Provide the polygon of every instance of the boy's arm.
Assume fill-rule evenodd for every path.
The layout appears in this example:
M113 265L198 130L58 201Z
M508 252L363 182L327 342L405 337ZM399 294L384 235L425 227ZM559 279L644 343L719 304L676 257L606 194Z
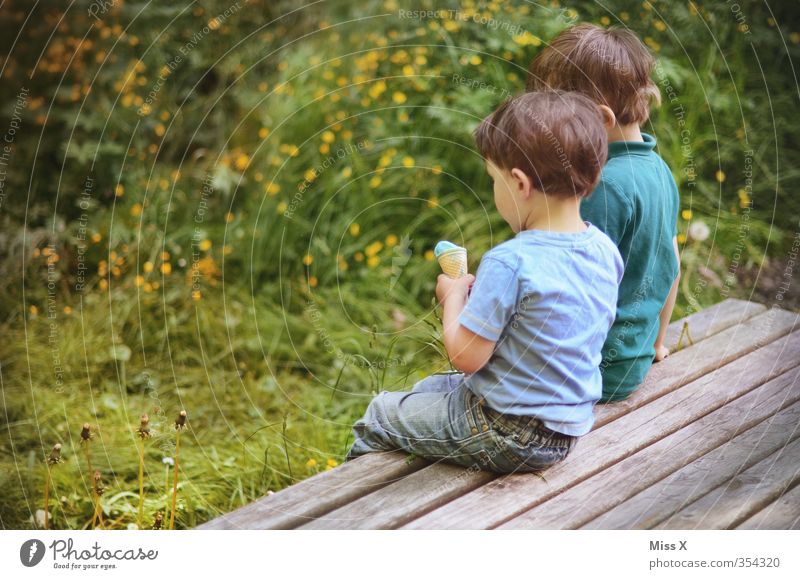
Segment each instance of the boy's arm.
M496 342L483 338L463 326L459 321L459 317L465 307L470 287L476 278L470 275L457 279L452 279L444 275L440 275L437 282L436 294L443 308L443 323L445 348L453 366L462 372L470 374L478 371L488 362L494 350Z
M669 355L669 350L663 343L667 328L669 324L677 297L680 279L680 255L676 237L673 237L673 243L675 252L678 263L678 272L666 301L662 309L660 316L660 326L657 338L655 344L655 362L659 362Z

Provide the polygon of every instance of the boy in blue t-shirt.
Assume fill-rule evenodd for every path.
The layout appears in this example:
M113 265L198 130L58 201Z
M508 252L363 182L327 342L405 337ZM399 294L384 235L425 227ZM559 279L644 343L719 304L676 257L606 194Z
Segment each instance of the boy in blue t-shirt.
M593 407L601 396L600 350L614 318L618 287L623 267L619 252L607 236L580 217L580 200L594 188L606 158L607 140L599 108L582 94L556 92L528 93L504 103L476 129L476 142L494 184L495 207L517 236L485 253L475 277L470 275L454 280L440 274L435 292L443 308L444 344L453 365L464 374L434 374L416 384L410 392L382 392L371 401L363 418L354 425L355 440L347 460L369 452L399 448L423 457L499 472L540 471L566 458L579 436L589 433L594 421Z

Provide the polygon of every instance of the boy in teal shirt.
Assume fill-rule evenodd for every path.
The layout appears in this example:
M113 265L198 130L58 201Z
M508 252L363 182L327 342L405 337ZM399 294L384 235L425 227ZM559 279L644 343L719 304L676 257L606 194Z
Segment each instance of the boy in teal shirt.
M648 120L650 105L660 103L660 95L650 76L653 65L652 57L638 38L628 30L583 24L564 30L535 58L529 70L528 90L556 89L581 92L601 105L609 141L608 160L596 189L582 202L581 211L583 218L599 227L615 242L625 262L625 270L619 290L616 318L603 347L603 395L601 402L619 401L630 396L643 381L653 362L670 354L663 342L678 291L679 273L679 256L676 237L679 199L676 183L667 165L655 151L656 141L652 136L641 132L640 126Z

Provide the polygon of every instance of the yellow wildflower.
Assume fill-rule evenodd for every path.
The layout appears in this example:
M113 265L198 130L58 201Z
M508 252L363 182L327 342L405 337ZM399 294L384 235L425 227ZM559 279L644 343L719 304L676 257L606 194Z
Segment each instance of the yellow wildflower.
M414 159L409 156L407 156L402 159L402 162L403 166L408 167L413 167L415 163Z
M385 81L381 80L373 84L373 86L369 89L368 93L371 98L375 99L379 97L386 89L386 85Z
M203 239L199 244L199 248L203 251L207 251L212 247L212 243L211 240L207 239Z
M352 236L358 236L360 231L360 227L358 223L352 223L349 228L349 231Z
M248 156L244 153L240 153L237 157L235 161L235 166L238 170L242 171L247 168L250 161Z
M740 189L738 193L740 203L740 207L745 208L751 205L751 199L746 190Z
M312 264L313 260L313 256L307 254L303 257L302 261L305 266L309 266Z
M383 247L383 243L380 241L376 241L366 247L365 250L366 255L371 257L377 254Z
M537 47L541 45L542 41L539 37L534 35L529 32L525 31L523 34L517 35L513 37L514 42L521 46L525 46L532 45Z

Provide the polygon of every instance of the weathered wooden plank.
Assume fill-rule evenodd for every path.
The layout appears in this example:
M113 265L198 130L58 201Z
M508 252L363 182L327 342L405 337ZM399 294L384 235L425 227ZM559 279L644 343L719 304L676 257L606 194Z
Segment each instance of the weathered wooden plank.
M609 424L591 432L578 443L570 458L546 471L543 479L535 476L520 474L502 476L407 524L402 528L493 528L614 464L762 384L798 365L800 356L785 356L786 351L800 352L800 333L771 343L767 338L783 335L797 324L798 316L782 311L767 319L767 313L752 319L765 330L758 343L769 343L761 349L734 360L729 364L657 399ZM730 352L745 348L753 338L747 331L728 335L724 332L702 343L712 342L722 336L726 341L718 345L718 352L708 351L711 364L715 359L730 359Z
M746 320L758 314L762 313L767 309L764 305L749 301L734 299L729 299L694 313L669 325L666 333L664 342L670 349L674 351L683 330L684 323L688 324L689 334L694 342L698 342L732 326L742 323ZM689 347L688 342L684 337L682 348Z
M466 491L484 484L496 476L492 473L476 469L472 470L444 463L437 463L407 476L401 480L324 515L318 519L300 527L302 529L381 529L394 528L452 499Z
M450 500L494 479L497 475L487 472L475 473L444 463L436 463L397 482L302 526L309 529L333 528L338 529L363 528L394 528L439 506ZM687 319L691 329L693 339L697 342L739 323L765 310L765 306L739 300L727 300L715 306L694 314ZM683 320L671 325L670 330L676 342L683 327ZM668 359L667 367L681 368L681 359L687 357L684 351L675 361ZM420 489L431 489L424 492Z
M369 487L378 488L402 476L403 472L412 473L423 465L419 460L413 468L406 470L407 466L403 462L408 455L399 451L392 453L375 453L371 458L363 457L334 469L344 482L348 476L360 490L351 495L346 488L337 487L339 478L332 480L329 470L291 487L292 493L286 489L205 524L199 528L282 528L303 523L333 505L344 504L348 497L357 498L369 492ZM751 302L729 299L670 324L665 342L674 348L685 322L688 323L692 338L697 343L709 337L764 311L764 306ZM453 488L456 492L464 493L473 488L472 480L456 477ZM309 507L313 509L310 513L302 513L303 494L307 490L310 496ZM426 468L436 470L450 471L441 463L437 463ZM315 499L324 494L330 503L321 506ZM371 471L372 478L366 480L362 474L367 471ZM364 463L368 463L364 469L352 467ZM262 511L262 500L270 507ZM389 467L391 462L398 462L397 468ZM486 474L492 478L497 475Z
M728 529L733 528L777 499L788 488L800 480L800 439L796 439L781 449L736 476L659 524L656 529Z
M793 440L800 435L795 430L800 418L795 404L734 439L729 443L716 449L634 496L583 526L584 529L618 529L651 528L731 478L738 472L748 468L783 447L788 440Z
M609 404L599 404L595 410L596 421L595 429L606 424L695 379L789 332L792 325L787 327L786 323L794 314L778 309L774 309L748 319L696 344L692 347L675 353L652 367L639 389L629 399Z
M728 442L740 433L761 440L764 436L766 428L783 430L783 435L774 444L784 445L786 435L800 420L800 367L787 372L622 461L500 526L501 529L575 529L606 512L686 465ZM729 463L728 468L738 468L752 456L752 445L741 445L734 440L730 445L738 451ZM777 419L774 415L788 406ZM764 453L775 450L774 445Z
M800 486L796 486L785 493L775 501L740 524L736 529L749 530L800 530Z
M317 475L206 523L198 528L206 530L215 529L288 529L304 523L376 490L428 465L427 461L417 458L409 463L404 459L409 455L400 451L370 453L333 469Z

